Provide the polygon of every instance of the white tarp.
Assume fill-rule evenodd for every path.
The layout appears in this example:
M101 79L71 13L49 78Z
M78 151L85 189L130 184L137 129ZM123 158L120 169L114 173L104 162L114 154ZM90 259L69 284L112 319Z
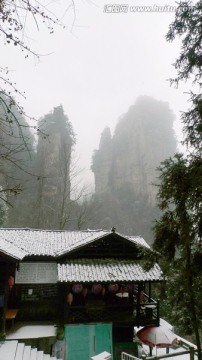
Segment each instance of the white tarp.
M40 338L51 337L55 337L56 335L56 327L53 325L30 325L26 326L23 326L18 329L17 330L12 332L8 335L6 336L6 340L12 340L27 339Z
M111 358L111 354L105 351L95 356L91 357L91 360L110 360Z
M55 283L58 281L57 268L57 264L55 263L44 263L46 262L40 263L38 262L34 263L28 262L26 263L20 263L20 269L16 270L15 281L16 284L46 284Z

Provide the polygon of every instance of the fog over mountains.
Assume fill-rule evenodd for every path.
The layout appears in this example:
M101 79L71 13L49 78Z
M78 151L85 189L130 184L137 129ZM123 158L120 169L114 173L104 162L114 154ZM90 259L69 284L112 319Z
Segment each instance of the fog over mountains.
M157 168L160 164L160 162L173 155L176 150L176 141L173 126L174 116L167 103L159 101L147 96L141 96L136 101L134 105L130 107L128 111L118 122L113 136L111 135L109 127L104 129L100 140L99 149L94 151L92 168L95 178L95 199L101 203L101 209L98 217L101 228L115 225L126 234L132 233L144 235L149 242L151 223L157 214L156 203L156 198L158 179L158 175Z
M158 174L157 168L161 162L175 153L176 149L176 141L173 127L174 115L166 102L156 100L148 96L140 96L122 117L118 120L113 136L108 126L103 130L98 148L92 155L92 170L95 182L95 192L89 196L89 190L75 188L77 173L72 174L73 160L73 151L75 147L76 138L73 128L73 118L71 123L64 111L62 106L58 106L40 120L39 125L41 131L38 136L38 144L35 148L33 136L27 127L27 139L29 139L29 155L23 148L23 138L19 137L15 146L22 148L22 152L14 154L15 164L10 163L5 166L2 182L8 183L10 187L21 186L22 192L16 196L8 195L8 199L10 204L4 217L4 225L11 227L26 227L50 229L75 229L98 228L109 229L115 226L117 230L127 235L142 235L148 242L152 242L152 228L154 220L158 217L158 211L156 205ZM24 164L22 169L17 165L20 158L20 163Z

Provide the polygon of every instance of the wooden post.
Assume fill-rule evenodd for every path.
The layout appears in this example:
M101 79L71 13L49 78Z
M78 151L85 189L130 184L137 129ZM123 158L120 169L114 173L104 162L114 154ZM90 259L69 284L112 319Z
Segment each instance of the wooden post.
M6 327L6 312L7 308L8 294L8 280L9 268L9 264L7 261L6 266L6 268L4 282L4 299L3 316L3 324L2 329L3 333L5 333Z
M138 288L137 301L136 305L137 313L136 320L137 318L137 326L138 328L141 324L140 323L140 287L138 283Z
M194 348L192 347L188 348L190 349L190 360L194 360Z
M157 326L161 325L160 324L160 309L159 304L160 302L158 298L157 303L157 323L158 321Z
M3 333L5 333L5 312L4 308L5 296L5 288L3 288L1 292L1 296L2 306L0 310L1 312L0 327L0 334Z
M151 282L149 282L149 303L151 300Z

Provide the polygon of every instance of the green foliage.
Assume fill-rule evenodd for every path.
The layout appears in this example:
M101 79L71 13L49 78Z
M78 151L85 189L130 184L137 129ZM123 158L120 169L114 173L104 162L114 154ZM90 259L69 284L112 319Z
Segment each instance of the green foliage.
M195 78L195 81L201 85L201 69L202 63L201 52L202 46L201 25L201 21L202 5L201 1L196 1L198 2L187 0L189 1L180 1L179 5L177 9L175 18L174 22L170 25L169 30L166 37L168 41L173 41L177 36L181 37L182 45L180 54L175 63L175 67L178 72L178 76L174 81L187 80L193 74Z
M201 208L202 186L202 159L197 157L192 157L192 159L184 158L182 154L177 154L171 159L165 160L159 168L161 175L160 174L161 183L158 194L158 204L161 210L164 210L161 222L155 226L156 238L155 244L159 247L159 239L163 238L168 242L165 250L163 243L161 248L165 255L174 258L177 248L181 245L181 241L183 245L187 235L187 232L192 239L197 239L198 244L199 246L202 234L201 230L202 216ZM167 253L167 249L171 249Z
M0 227L3 226L4 223L6 218L6 207L5 202L4 204L2 200L0 203Z
M64 111L62 105L59 106L54 108L53 112L50 113L46 115L40 120L39 125L40 129L42 129L41 137L42 136L45 140L46 138L47 137L51 137L56 132L61 134L63 140L67 141L72 144L71 145L75 144L75 133L74 133L72 125L68 118L64 113Z
M158 199L160 208L163 212L161 219L157 221L154 227L155 239L153 246L154 250L160 251L163 256L161 265L168 278L168 300L172 308L171 318L183 334L194 332L200 327L201 312L200 307L201 303L200 299L202 291L202 269L200 264L202 251L202 235L201 231L202 215L201 209L202 187L202 160L195 157L191 159L183 158L182 154L177 154L173 159L169 159L162 163L159 169L161 173L161 184L159 188Z
M5 341L6 339L6 334L2 332L0 334L0 343Z
M184 124L184 132L185 136L184 143L193 147L192 150L201 152L202 146L202 95L200 91L202 83L202 71L201 73L202 64L202 5L201 1L196 2L190 1L181 1L176 12L175 20L170 26L167 36L167 41L173 41L178 35L181 39L182 43L180 55L175 62L174 66L177 71L177 77L170 82L178 85L179 82L184 80L191 79L196 86L195 88L199 89L199 93L190 92L190 98L191 108L182 114L182 120Z
M184 139L183 143L187 145L189 151L188 155L177 154L172 158L165 160L159 168L161 181L158 194L158 204L163 213L161 218L154 226L155 239L153 247L163 254L162 265L168 278L168 285L167 300L172 307L171 317L182 334L194 334L198 350L198 359L202 359L200 336L202 318L201 305L202 283L202 269L201 265L202 253L202 155L202 95L190 92L191 109L181 115L184 126ZM167 39L171 41L180 36L182 40L181 52L175 63L175 67L177 71L177 78L170 81L177 84L182 80L192 79L194 83L198 85L199 92L201 88L202 42L202 6L201 2L184 1L179 4L174 22L170 26Z

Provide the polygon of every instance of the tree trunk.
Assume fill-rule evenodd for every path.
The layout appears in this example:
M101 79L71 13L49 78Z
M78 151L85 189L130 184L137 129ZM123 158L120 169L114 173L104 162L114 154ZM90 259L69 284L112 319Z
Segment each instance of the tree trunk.
M190 300L191 308L190 314L192 323L192 326L194 331L196 342L198 353L198 360L202 360L201 348L201 344L199 330L199 322L197 318L196 301L194 291L192 270L191 269L191 247L189 243L188 242L186 249L187 256L186 263L186 268L188 276L187 279L188 287L188 291Z

